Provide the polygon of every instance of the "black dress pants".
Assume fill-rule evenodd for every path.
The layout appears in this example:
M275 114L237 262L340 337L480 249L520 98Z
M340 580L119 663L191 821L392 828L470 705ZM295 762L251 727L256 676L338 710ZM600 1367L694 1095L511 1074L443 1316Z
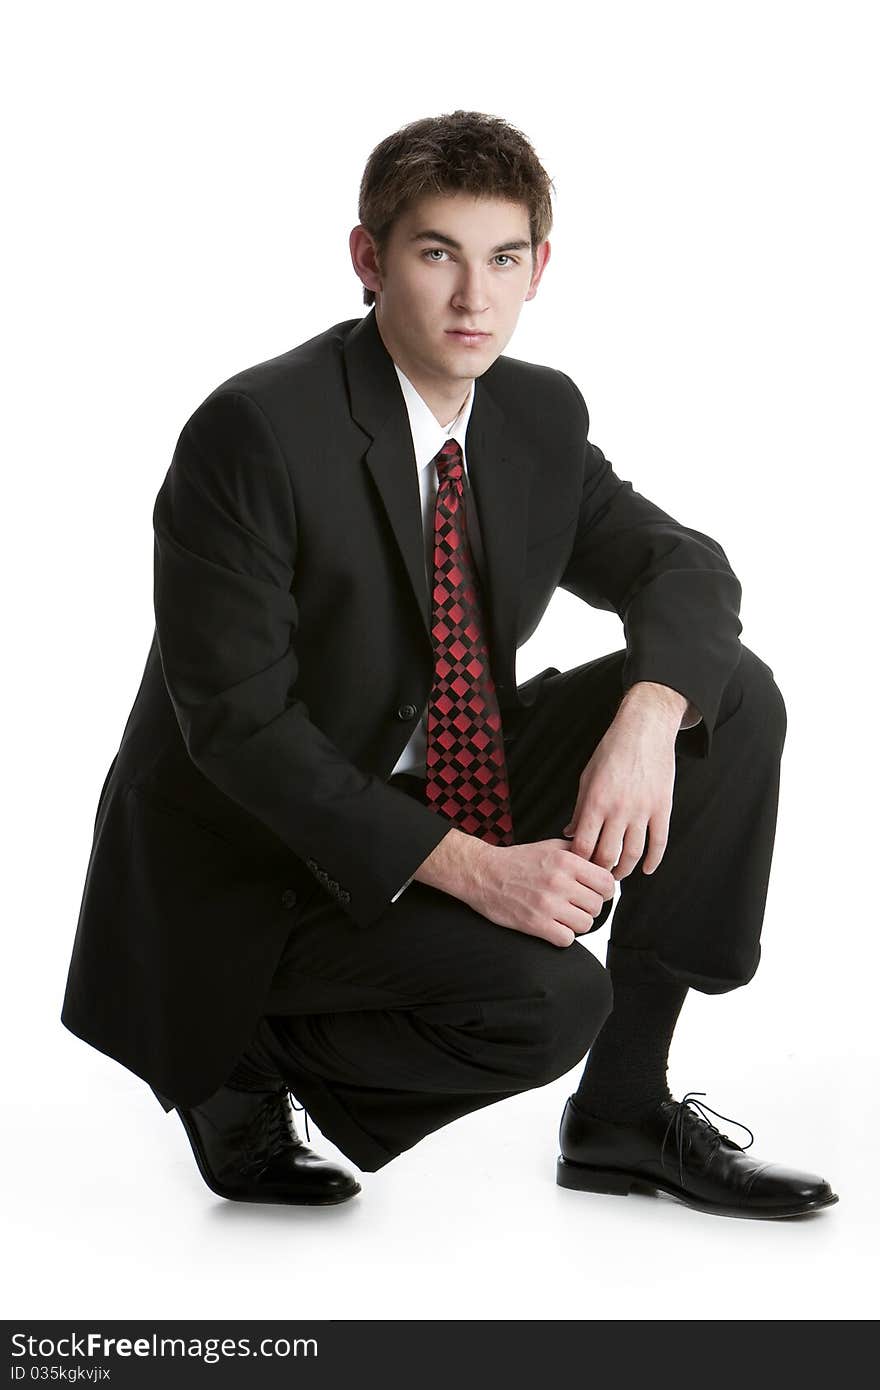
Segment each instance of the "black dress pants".
M253 1043L258 1054L274 1063L326 1136L363 1171L374 1171L430 1133L468 1112L558 1078L572 1068L588 1050L613 1006L609 973L577 939L566 949L493 923L454 897L416 881L367 929L356 926L323 892L292 929ZM606 958L617 980L676 980L711 995L748 983L760 960L760 937L775 833L780 761L786 726L785 707L770 669L745 647L725 690L708 758L694 757L696 731L682 731L677 737L675 789L667 850L659 869L647 877L638 865L621 883ZM559 838L575 807L580 774L620 704L623 651L547 677L536 704L504 723L515 843ZM391 780L413 795L420 795L420 780L403 775ZM592 930L602 927L615 904L606 903Z

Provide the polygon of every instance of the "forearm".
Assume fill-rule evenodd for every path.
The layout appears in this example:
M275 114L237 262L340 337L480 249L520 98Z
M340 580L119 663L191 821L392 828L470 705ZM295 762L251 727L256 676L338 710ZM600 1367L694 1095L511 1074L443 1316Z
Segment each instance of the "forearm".
M486 858L493 848L480 838L451 827L445 836L416 870L413 876L416 880L438 889L464 901L468 898L479 879Z
M493 848L481 839L452 827L414 873L411 878L465 901L472 895L485 871L487 858ZM633 685L625 692L615 717L615 723L636 726L650 724L673 739L681 726L685 715L699 714L685 697L670 687L655 682L643 681Z
M640 681L628 688L621 701L615 719L620 722L650 723L673 736L683 727L689 726L690 721L699 718L699 712L687 698L672 688L656 682Z
M466 901L485 872L487 858L493 848L481 839L452 827L414 873L411 878ZM651 724L674 739L685 715L700 715L684 696L670 687L654 682L642 681L633 685L625 692L615 717L616 724L637 726Z

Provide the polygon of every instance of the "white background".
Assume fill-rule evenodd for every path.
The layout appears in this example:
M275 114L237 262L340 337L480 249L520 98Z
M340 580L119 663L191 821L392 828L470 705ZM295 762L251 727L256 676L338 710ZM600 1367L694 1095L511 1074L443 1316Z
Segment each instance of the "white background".
M853 3L480 4L240 5L153 0L153 4L31 4L7 21L2 87L6 137L4 292L5 847L4 1190L11 1213L9 1317L841 1318L870 1316L871 1264L878 1237L875 580L878 351L876 9ZM185 418L218 382L365 310L347 249L362 168L375 143L410 119L459 107L502 115L526 132L557 187L551 263L506 352L564 369L579 383L592 413L591 435L624 478L679 519L720 539L744 586L743 640L773 667L789 709L778 839L759 972L747 988L714 998L690 992L672 1045L670 1084L751 1125L757 1155L822 1172L841 1195L837 1207L797 1222L737 1222L701 1215L663 1198L571 1194L554 1186L557 1119L579 1074L461 1120L371 1176L358 1199L328 1212L225 1204L201 1184L182 1129L138 1079L67 1033L58 1020L99 791L139 683L152 632L152 505ZM619 621L560 592L519 659L520 680L546 665L570 666L622 645ZM607 929L590 942L604 960Z

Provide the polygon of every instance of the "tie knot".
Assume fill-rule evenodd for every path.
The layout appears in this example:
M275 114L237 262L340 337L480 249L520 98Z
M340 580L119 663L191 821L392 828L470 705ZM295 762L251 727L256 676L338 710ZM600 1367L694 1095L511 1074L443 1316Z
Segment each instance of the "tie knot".
M455 439L450 439L437 454L435 458L438 474L439 482L449 479L456 481L463 475L463 460L461 448Z

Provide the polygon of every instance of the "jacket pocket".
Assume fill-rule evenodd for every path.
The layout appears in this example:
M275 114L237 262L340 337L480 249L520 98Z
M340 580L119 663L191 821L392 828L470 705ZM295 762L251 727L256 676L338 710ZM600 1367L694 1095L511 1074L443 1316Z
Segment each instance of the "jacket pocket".
M232 838L225 835L214 826L203 819L193 816L186 810L135 783L130 783L127 790L141 808L146 810L148 815L158 817L172 829L176 826L181 834L203 838L207 846L221 852L244 855L243 848Z

